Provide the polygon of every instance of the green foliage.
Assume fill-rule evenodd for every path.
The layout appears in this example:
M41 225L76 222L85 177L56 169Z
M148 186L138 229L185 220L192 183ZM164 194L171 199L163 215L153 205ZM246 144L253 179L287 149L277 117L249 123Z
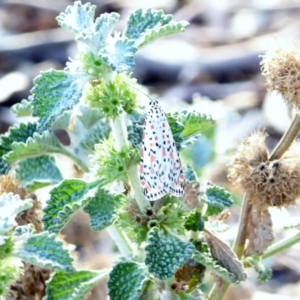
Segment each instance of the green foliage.
M0 246L8 237L10 232L14 227L16 224L15 219L19 213L27 209L32 207L33 203L31 199L21 200L19 196L20 195L15 195L12 193L4 193L0 195L0 212L1 210L0 219Z
M208 186L202 199L208 204L208 208L206 214L206 216L216 215L220 213L224 208L229 207L233 204L233 201L230 193L223 188L218 186L212 185L214 186Z
M42 219L44 226L44 230L47 230L51 232L58 233L66 224L73 214L75 212L80 208L85 205L90 201L90 197L93 197L100 182L94 182L88 183L82 180L71 179L69 180L64 180L60 185L53 189L50 193L51 196L47 203L46 207L44 209L44 215Z
M19 275L21 261L54 271L48 281L44 300L81 300L101 280L109 276L108 285L110 300L133 299L148 300L157 299L202 299L198 289L207 269L231 283L237 283L245 278L244 268L230 247L209 231L211 221L208 217L218 213L232 204L231 195L219 186L209 186L201 197L207 204L206 213L203 217L199 211L198 199L200 192L198 182L189 182L198 179L194 170L199 171L197 165L185 159L192 167L183 167L188 189L181 199L168 195L152 203L147 200L141 189L137 168L139 162L146 111L138 97L139 85L130 77L135 65L134 56L139 48L160 37L184 31L187 22L175 22L172 16L155 9L137 10L130 15L124 33L113 32L120 18L117 13L105 13L95 19L95 6L76 1L57 17L59 25L73 33L79 49L78 56L70 61L62 71L52 70L44 72L34 80L34 85L29 98L14 106L11 110L18 116L37 116L37 123L20 124L11 128L7 134L0 136L0 174L7 174L10 169L27 193L48 185L58 184L51 191L47 202L43 207L43 232L37 233L33 224L18 226L16 220L23 219L17 214L32 207L22 216L34 213L33 200L21 200L19 196L11 194L1 194L0 202L0 299L6 293L9 286ZM113 224L116 228L111 234L125 257L110 270L95 271L75 270L72 264L73 260L61 242L55 238L77 210L82 208L89 215L91 229L99 231ZM192 142L196 145L193 159L199 155L199 151L209 153L209 159L213 150L205 148L198 137L207 137L215 122L208 116L195 112L185 112L166 114L177 147L184 157L185 146L192 154L188 144ZM77 174L85 179L63 179L53 154L60 154L69 158L79 167ZM69 139L68 145L63 145L53 133L56 129L64 130ZM193 232L201 232L201 241L186 242L192 237L197 236ZM267 278L268 272L256 265L261 278ZM178 290L172 288L172 283L183 284ZM196 209L191 204L198 205Z
M272 277L272 270L270 267L266 266L262 263L262 258L257 255L253 255L246 258L246 262L250 264L250 266L254 267L255 271L258 273L258 277L257 279L262 282L266 282L270 280Z
M139 111L136 111L131 114L127 116L130 122L130 123L127 127L128 137L128 141L131 142L132 146L140 151L142 143L143 126L145 121L145 115L143 114Z
M201 213L200 213L196 211L196 212L191 213L187 218L184 225L185 229L193 231L202 231L204 228L204 221L202 218Z
M140 47L154 40L164 36L176 33L183 32L188 23L183 21L179 22L173 21L172 15L165 15L162 10L147 9L147 10L138 9L138 10L131 14L128 21L127 26L124 32L125 37L129 39L134 40L137 47Z
M21 272L20 265L21 267L20 262L13 258L8 258L4 259L0 259L0 299L4 300L8 298L2 298L2 296L5 296L8 291L10 284L17 280L18 277Z
M108 66L114 71L118 73L129 72L133 70L135 66L134 55L138 49L134 46L134 42L130 40L125 39L123 40L116 40L113 47L106 47L99 51L99 56L104 63Z
M25 124L21 123L21 124L10 127L8 132L5 134L0 136L0 175L5 174L7 174L10 169L10 166L8 162L4 160L4 156L10 152L12 151L12 144L15 142L25 142L28 138L33 136L34 132L36 131L37 125L34 123L29 123Z
M10 256L11 256L12 253L14 249L14 242L12 237L8 235L6 238L2 243L0 241L0 260L2 260Z
M131 114L136 107L135 98L136 100L136 92L133 88L135 82L129 79L123 75L116 75L113 81L103 81L95 86L91 85L90 86L86 93L85 100L90 103L92 107L100 108L107 118L115 119L120 113L120 106L126 113Z
M21 102L15 104L11 107L11 111L18 117L32 116L32 105L30 100L23 99ZM31 98L30 96L29 98Z
M75 1L73 5L66 8L65 12L60 13L58 17L57 18L58 23L61 27L66 29L69 30L75 34L78 34L92 26L96 7L95 5L91 5L91 3L87 3L83 5L80 1Z
M75 74L65 71L58 71L53 69L41 73L34 81L35 85L31 91L33 95L32 106L32 115L38 117L39 117L39 130L42 131L49 129L52 125L56 118L66 110L72 109L75 104L79 102L83 92L83 88L89 78L82 73L75 73Z
M112 141L113 140L109 139L99 144L95 145L95 152L93 158L95 164L94 171L98 178L102 179L105 184L110 183L114 181L127 181L127 174L128 170L131 165L136 163L140 161L140 156L138 152L130 146L119 151L116 150Z
M145 262L148 267L150 272L154 274L154 276L160 279L166 279L172 277L176 270L182 267L185 262L190 258L193 253L194 249L194 245L190 243L183 242L174 235L170 233L164 232L155 227L149 231L148 236L148 242L146 248L146 257Z
M117 196L113 196L103 189L99 188L95 194L90 200L88 204L84 207L84 211L89 214L90 218L90 223L91 227L94 231L98 231L102 230L113 223L116 217L116 208L120 206L124 200L122 195Z
M42 267L45 267L54 270L66 271L70 271L74 269L72 265L73 260L69 255L68 251L62 248L62 242L55 240L55 234L50 234L46 231L39 234L33 235L27 239L26 243L24 244L22 248L15 252L15 256L19 257L24 261L28 263Z
M46 295L43 299L46 300L80 300L84 299L87 293L100 281L107 277L109 270L103 269L104 270L96 271L84 270L67 272L63 272L59 271L54 273L47 282Z
M195 181L197 178L195 171L193 170L191 166L187 165L184 169L183 171L184 173L184 178L189 181Z
M180 120L183 125L184 129L181 134L183 138L184 139L189 138L188 137L196 135L215 125L215 122L211 117L204 114L201 114L197 112L189 112L183 111L180 116Z
M218 262L214 260L208 252L204 253L202 253L198 251L197 250L193 256L194 261L195 260L206 267L208 271L210 271L214 273L222 278L226 281L230 282L231 283L238 283L239 279L234 275L236 274L231 273L226 269L218 264Z
M12 151L5 155L4 158L5 161L11 164L17 161L47 154L54 153L66 154L67 152L59 141L54 135L53 133L47 131L40 134L36 132L24 142L14 142L12 145Z
M56 165L53 157L47 156L41 156L39 157L26 159L20 162L16 171L16 177L29 191L33 191L39 188L49 185L55 184L60 182L63 178L59 170ZM36 170L33 174L32 170Z
M148 280L148 275L147 268L144 266L134 262L128 262L124 261L126 262L121 262L114 266L113 270L111 271L108 283L109 295L111 300L133 300L137 299L142 292L145 285L147 278Z

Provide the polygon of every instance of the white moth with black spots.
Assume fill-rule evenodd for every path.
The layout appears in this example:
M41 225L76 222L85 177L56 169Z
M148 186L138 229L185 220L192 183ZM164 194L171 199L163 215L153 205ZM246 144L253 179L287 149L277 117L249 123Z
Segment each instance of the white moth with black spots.
M150 107L144 124L140 168L140 178L143 192L147 199L151 201L157 200L169 193L177 197L183 196L184 186L184 179L182 169L181 162L171 130L166 117L163 111L156 100L151 100L149 105Z

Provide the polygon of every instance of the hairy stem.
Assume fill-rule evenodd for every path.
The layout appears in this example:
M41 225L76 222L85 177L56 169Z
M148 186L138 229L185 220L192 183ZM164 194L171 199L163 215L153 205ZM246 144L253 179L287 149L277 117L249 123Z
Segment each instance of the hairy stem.
M247 232L246 230L251 210L251 205L249 202L249 195L246 193L243 200L243 204L240 219L238 232L233 248L239 259L242 257L244 250L246 240L246 236ZM270 162L272 160L279 159L289 148L297 136L299 132L300 128L300 116L296 114L287 130L275 148L272 152L269 158ZM266 258L275 254L283 250L300 241L300 234L298 234L292 238L288 238L269 247L262 257ZM218 292L215 284L209 293L210 299L215 300L221 300L224 296L227 290L230 285L228 282L222 281L221 287Z
M133 251L132 246L126 234L119 228L115 225L112 225L108 227L107 230L109 234L114 241L122 255L125 257L127 257L132 254Z
M285 250L289 248L299 242L300 242L300 233L298 233L291 237L288 237L274 244L267 249L262 256L262 259L265 259Z
M275 148L272 152L269 158L270 161L273 160L280 158L288 149L297 136L299 132L300 128L300 115L296 114L293 119L290 125L290 126L285 133Z
M141 188L140 179L139 180L137 165L131 165L128 171L128 175L132 188L133 189L136 201L139 207L141 212L145 212L147 208L151 208L151 206L149 202L144 195Z
M235 241L233 247L233 249L239 259L241 258L244 252L245 242L246 242L247 230L247 226L252 205L249 202L249 198L250 198L248 193L245 193L243 200L242 208L240 216L238 231L238 233Z

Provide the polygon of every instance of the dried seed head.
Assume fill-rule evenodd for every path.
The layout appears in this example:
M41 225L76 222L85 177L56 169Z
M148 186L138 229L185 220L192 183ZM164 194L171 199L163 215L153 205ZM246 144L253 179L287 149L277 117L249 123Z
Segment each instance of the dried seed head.
M285 45L282 44L277 46L265 54L261 63L262 67L262 74L266 77L267 85L268 90L272 91L276 91L283 96L284 101L289 105L299 110L300 106L300 51L293 43L289 43Z
M270 206L276 206L281 207L295 204L296 199L300 196L300 150L299 143L295 143L280 159L273 161L268 161L268 153L265 144L266 133L261 132L257 132L245 139L238 147L235 155L228 165L228 177L230 181L241 186L245 191L249 193L252 203L261 209Z

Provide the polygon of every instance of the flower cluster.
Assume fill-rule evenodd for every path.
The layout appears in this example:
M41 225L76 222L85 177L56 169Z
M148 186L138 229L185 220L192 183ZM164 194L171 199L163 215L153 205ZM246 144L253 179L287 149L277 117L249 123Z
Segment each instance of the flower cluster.
M281 94L284 100L290 106L299 110L300 106L300 50L290 43L285 46L281 46L276 47L265 54L261 63L262 67L262 74L266 77L267 87L270 91L276 91Z
M256 132L244 140L238 147L236 153L228 165L228 177L230 181L241 186L245 191L249 193L252 203L261 208L265 208L269 206L274 206L281 207L295 204L296 199L300 196L300 167L299 144L295 142L292 146L280 159L272 161L268 160L268 152L265 145L266 133L262 132Z

